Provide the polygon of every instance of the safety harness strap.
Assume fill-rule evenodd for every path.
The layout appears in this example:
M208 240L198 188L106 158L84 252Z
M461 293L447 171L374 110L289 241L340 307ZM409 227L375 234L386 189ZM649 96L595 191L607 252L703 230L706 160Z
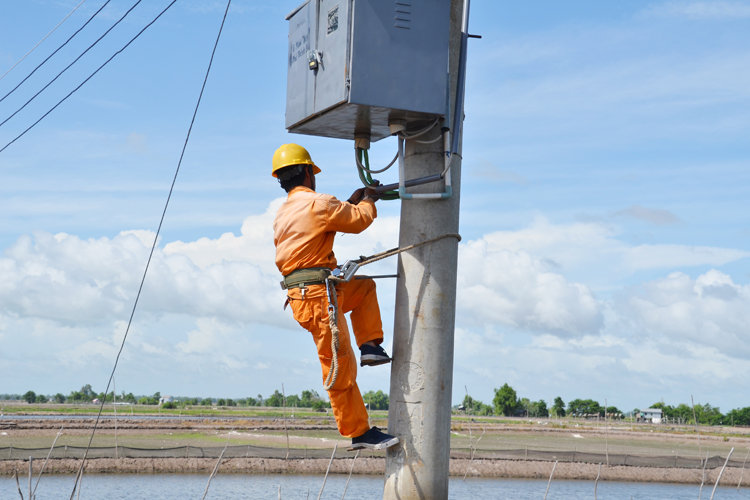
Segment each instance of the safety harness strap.
M326 280L331 274L331 270L327 268L307 268L296 270L284 277L284 280L280 282L281 288L285 290L292 288L304 288L309 285L325 284Z
M287 275L281 283L283 289L298 287L303 289L306 285L319 284L325 284L327 294L329 327L331 331L331 339L332 361L328 374L324 382L324 390L330 391L336 382L339 368L338 361L339 337L340 332L338 326L338 305L336 285L350 280L342 277L333 276L329 268L310 268L297 270ZM405 252L424 245L430 244L445 238L454 238L461 242L460 234L449 233L405 247L392 249L367 257L362 257L356 262L362 266ZM318 280L314 282L309 277Z

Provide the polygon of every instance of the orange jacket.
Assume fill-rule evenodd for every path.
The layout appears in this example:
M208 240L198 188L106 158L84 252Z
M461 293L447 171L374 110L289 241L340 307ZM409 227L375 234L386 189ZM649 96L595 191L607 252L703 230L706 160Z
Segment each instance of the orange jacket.
M333 250L334 239L336 232L353 233L360 233L372 224L378 213L372 200L364 200L357 205L339 201L334 196L318 193L304 186L297 186L289 194L287 200L278 210L273 225L276 250L276 263L282 275L286 276L295 270L318 267L336 268L337 263Z

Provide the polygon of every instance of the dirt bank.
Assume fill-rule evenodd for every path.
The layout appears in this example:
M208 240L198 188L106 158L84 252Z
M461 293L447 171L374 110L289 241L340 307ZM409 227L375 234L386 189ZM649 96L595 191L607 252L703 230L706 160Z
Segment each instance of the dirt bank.
M86 471L91 474L110 473L210 473L216 463L215 459L188 458L184 459L96 459L88 461ZM451 459L450 472L452 476L463 476L469 470L468 477L520 478L547 479L553 467L552 462L500 460L483 460ZM269 474L325 474L329 459L283 460L277 459L240 458L223 460L220 473ZM600 481L622 481L676 483L700 485L702 471L693 469L654 468L619 466L603 466ZM597 477L598 465L579 463L558 463L553 477L557 479L593 480ZM358 458L355 463L354 474L384 474L385 458ZM76 473L81 461L68 459L51 459L44 473L59 474ZM22 474L28 472L28 461L0 461L0 474L11 475L16 468ZM330 473L347 475L352 465L352 459L334 459ZM722 484L737 484L740 478L741 469L727 468L722 479ZM706 484L712 485L718 476L720 469L706 470ZM42 468L43 460L38 460L33 463L36 473Z

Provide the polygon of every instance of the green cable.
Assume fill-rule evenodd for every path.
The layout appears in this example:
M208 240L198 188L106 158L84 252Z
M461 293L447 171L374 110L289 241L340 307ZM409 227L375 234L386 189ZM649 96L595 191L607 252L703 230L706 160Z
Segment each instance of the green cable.
M356 153L359 160L359 164L357 166L359 176L361 181L365 187L370 187L370 184L368 182L363 169L358 166L362 163L362 151L364 151L360 148L357 148L357 149Z
M360 177L365 185L368 187L374 187L374 182L369 172L370 168L369 161L369 155L368 150L360 149L358 148L360 163L364 163L366 170L361 169L358 164L358 169L360 173ZM398 191L392 190L394 191L388 191L381 194L380 199L385 200L395 200L400 198ZM364 156L364 162L362 161ZM366 180L362 177L366 177Z
M368 180L368 185L372 186L374 182L372 178L370 171L369 173L370 168L369 163L369 154L368 150L363 150L364 164L366 168L365 172Z

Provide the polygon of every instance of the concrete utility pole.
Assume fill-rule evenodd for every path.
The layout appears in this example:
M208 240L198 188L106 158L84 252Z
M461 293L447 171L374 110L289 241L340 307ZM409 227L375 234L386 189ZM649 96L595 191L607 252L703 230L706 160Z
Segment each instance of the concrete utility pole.
M400 255L398 263L399 278L397 283L390 395L389 431L402 439L400 444L387 450L385 500L410 500L415 499L448 500L451 410L452 396L458 244L455 239L447 238ZM458 233L459 217L461 156L454 153L451 164L453 196L446 200L402 200L399 246L403 247L448 233ZM430 145L406 141L405 170L409 179L441 173L444 166L442 140ZM450 47L451 102L455 107L464 0L451 0ZM440 183L412 188L410 192L436 192L443 188ZM436 138L439 131L435 130L432 135L421 139Z

